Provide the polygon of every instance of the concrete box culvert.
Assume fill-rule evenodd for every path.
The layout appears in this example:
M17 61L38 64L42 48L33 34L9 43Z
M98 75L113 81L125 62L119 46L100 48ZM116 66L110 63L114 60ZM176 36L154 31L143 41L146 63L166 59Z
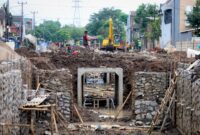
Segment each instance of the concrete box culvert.
M81 108L83 104L83 80L82 82L83 77L82 76L86 73L94 72L97 73L115 73L116 75L116 80L117 78L116 85L118 87L115 87L115 97L117 100L117 106L121 106L123 103L123 69L121 68L109 68L102 67L98 68L78 68L78 72L77 87L77 98L78 104Z

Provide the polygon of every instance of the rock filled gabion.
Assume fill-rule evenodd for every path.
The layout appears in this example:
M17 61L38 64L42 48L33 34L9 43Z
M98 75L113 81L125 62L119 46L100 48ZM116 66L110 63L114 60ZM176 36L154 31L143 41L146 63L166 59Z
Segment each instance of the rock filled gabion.
M178 70L180 74L178 78L177 85L176 96L177 98L175 116L176 114L176 126L185 134L199 134L200 124L199 126L200 116L200 78L198 78L194 81L193 82L192 75L193 73L189 71L185 70L186 69L190 66L189 64L179 63L178 66Z
M152 119L156 113L156 111L158 108L161 101L164 96L166 90L167 84L167 74L164 72L136 72L134 76L134 89L133 106L135 114L136 124L142 125L144 124L149 125L152 120Z
M22 62L27 62L25 61L18 60L15 60L7 62L2 62L0 65L0 105L1 103L0 112L0 123L20 123L20 111L18 108L22 105L24 100L22 95L23 91L22 86L22 77L21 66ZM11 127L8 133L13 134L11 135L19 134L19 130L21 130L17 127ZM7 129L4 127L0 128L0 134L3 134L4 131L5 133Z
M61 113L62 113L66 120L70 120L71 116L72 92L72 76L69 70L67 69L61 69L57 70L38 70L37 73L40 79L40 83L42 84L44 89L49 89L51 92L52 93L49 98L45 101L46 103L57 104L57 110Z

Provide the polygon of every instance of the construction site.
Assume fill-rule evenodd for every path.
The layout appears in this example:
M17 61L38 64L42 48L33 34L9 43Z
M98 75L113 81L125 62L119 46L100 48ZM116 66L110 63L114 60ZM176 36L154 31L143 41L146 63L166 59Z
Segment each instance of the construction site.
M0 124L0 135L200 135L200 93L199 89L200 83L200 0L171 0L131 1L127 0L119 1L112 0L108 1L95 0L89 1L72 0L68 1L42 0L19 1L1 0L0 5Z
M3 135L16 135L20 134L45 135L51 134L52 135L74 135L78 134L93 135L113 135L117 134L122 135L126 135L130 134L139 135L153 134L158 135L177 135L181 134L190 135L198 135L200 131L199 122L200 117L199 113L199 86L200 82L199 75L199 62L198 57L188 59L185 52L174 52L169 54L162 50L150 52L110 52L91 50L82 47L78 47L79 54L64 54L60 51L54 52L38 53L34 51L23 48L17 49L15 52L1 42L1 49L0 80L1 95L0 132Z

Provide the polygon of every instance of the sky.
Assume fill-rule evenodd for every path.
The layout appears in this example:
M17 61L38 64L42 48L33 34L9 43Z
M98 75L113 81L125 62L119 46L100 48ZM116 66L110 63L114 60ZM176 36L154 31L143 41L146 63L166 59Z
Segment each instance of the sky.
M24 2L28 3L24 5L24 16L27 17L31 18L33 16L31 12L35 11L37 12L36 17L36 25L44 21L45 20L58 20L60 21L62 25L68 24L73 24L74 20L74 16L78 19L80 15L80 24L81 26L85 26L89 21L89 17L94 13L96 13L100 10L107 7L113 7L116 9L120 9L125 13L129 14L130 11L132 11L136 10L139 5L143 3L147 3L156 4L160 5L160 3L164 3L167 0L79 0L79 5L80 5L78 9L76 10L76 14L74 15L75 11L74 5L75 5L74 1L78 1L78 0L10 0L10 9L13 15L20 15L21 13L21 8L18 2ZM0 4L6 1L7 0L0 0Z

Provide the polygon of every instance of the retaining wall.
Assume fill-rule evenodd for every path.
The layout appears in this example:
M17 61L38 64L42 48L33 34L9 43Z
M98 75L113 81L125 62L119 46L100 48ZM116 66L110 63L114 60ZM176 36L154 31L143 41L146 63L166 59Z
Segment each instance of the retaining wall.
M136 121L137 124L138 122L141 126L142 125L144 124L149 125L152 120L153 116L155 115L159 105L161 101L164 96L165 91L167 87L167 74L164 72L136 72L134 76L134 83L133 105Z
M183 134L187 135L192 134L197 135L195 134L199 134L200 124L199 126L200 116L200 79L198 79L193 82L192 83L192 79L191 72L186 71L183 69L185 69L190 65L186 64L181 64L180 62L178 66L179 67L178 69L181 73L179 77L178 78L176 94L177 99L176 106L176 118L175 116L176 124L177 128L182 131Z
M24 103L25 99L24 92L22 86L22 65L23 65L28 62L25 60L12 60L14 61L4 62L0 63L0 105L1 103L0 110L0 123L20 123L20 110L18 110L18 107ZM18 127L10 128L9 129L4 126L1 126L0 129L0 134L6 134L6 133L14 135L17 134L19 134L20 130Z
M53 104L57 104L57 110L62 113L67 120L70 120L71 116L72 93L72 76L69 70L67 69L62 69L58 70L37 70L36 76L39 76L39 82L40 82L42 87L46 89L51 91L52 94L50 96L45 102L47 102Z

